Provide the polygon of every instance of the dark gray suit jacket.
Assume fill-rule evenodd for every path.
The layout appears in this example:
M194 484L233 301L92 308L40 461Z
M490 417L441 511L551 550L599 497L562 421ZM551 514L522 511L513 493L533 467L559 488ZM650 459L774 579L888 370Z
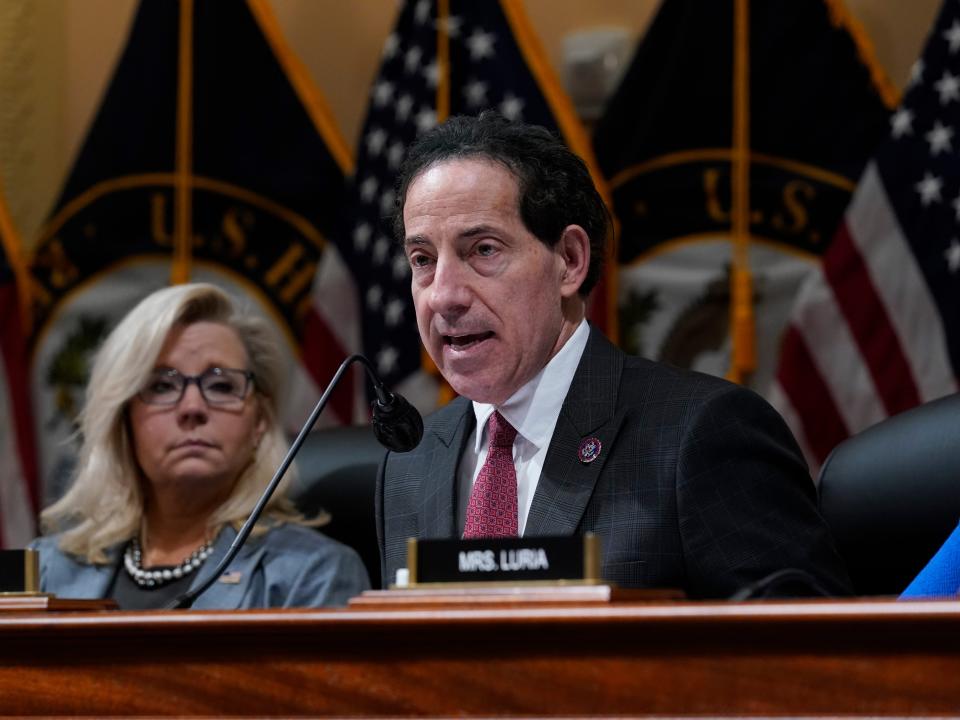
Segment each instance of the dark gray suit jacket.
M290 524L275 526L264 535L249 538L227 569L236 578L232 583L216 582L196 600L193 609L248 609L252 608L342 606L352 597L361 593L370 586L364 564L354 551L311 528ZM40 590L66 598L105 598L109 591L123 551L123 544L115 546L108 551L109 564L94 565L67 554L59 548L59 534L35 539L30 546L40 552ZM191 584L191 590L206 580L226 554L238 534L230 525L223 527L214 544L213 552L197 572Z
M815 489L795 441L779 415L757 394L715 377L673 368L624 354L593 328L560 413L526 523L525 536L596 533L601 539L603 577L624 587L682 588L690 597L723 597L778 570L793 568L808 572L827 592L849 594L849 579L827 527L817 511ZM398 568L406 566L406 538L449 538L457 536L456 519L457 466L467 437L476 423L470 402L460 397L428 418L420 447L407 454L388 453L380 467L377 492L377 525L385 584L392 581ZM579 462L579 443L592 436L601 439L601 455L589 465Z

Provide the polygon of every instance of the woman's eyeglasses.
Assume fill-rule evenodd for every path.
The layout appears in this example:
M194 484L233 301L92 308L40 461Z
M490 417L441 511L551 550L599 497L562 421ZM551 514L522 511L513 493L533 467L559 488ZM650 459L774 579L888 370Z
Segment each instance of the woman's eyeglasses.
M247 370L213 367L198 376L187 376L172 368L161 368L154 371L144 388L137 395L146 404L175 406L182 398L189 384L195 383L207 404L219 407L241 406L251 390L255 374Z

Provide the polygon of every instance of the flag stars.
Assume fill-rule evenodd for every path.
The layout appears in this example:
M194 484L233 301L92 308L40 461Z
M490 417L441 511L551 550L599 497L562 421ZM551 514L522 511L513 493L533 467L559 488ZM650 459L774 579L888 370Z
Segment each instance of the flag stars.
M394 278L398 280L402 280L409 275L410 267L409 261L405 254L401 253L395 255L392 262L392 270Z
M378 370L381 375L387 375L395 370L399 356L397 350L391 346L388 345L383 347L377 355L377 364Z
M960 22L955 18L951 27L942 33L942 37L948 41L950 55L956 53L959 48L960 50Z
M368 248L372 232L371 226L367 223L360 223L354 228L353 237L354 248L359 252L363 252Z
M387 303L384 312L384 322L389 327L395 327L400 324L403 318L405 309L405 305L404 301L398 298L394 298Z
M380 200L380 208L381 214L385 216L393 212L395 201L395 194L393 190L388 190L382 194Z
M486 33L478 28L467 38L466 42L472 61L479 61L488 58L494 57L494 49L495 37L493 33Z
M375 107L384 107L392 100L395 90L395 86L387 80L381 80L374 85L372 93L372 100Z
M960 100L960 77L952 75L949 72L945 71L941 79L934 83L934 86L939 95L940 103L946 106L950 101Z
M397 121L402 123L407 121L413 108L414 100L412 96L407 93L399 98L396 104L395 115Z
M944 257L947 262L948 268L951 273L956 273L960 268L960 242L957 238L953 238L950 245L944 253Z
M445 31L448 37L453 38L459 37L463 21L461 17L450 15L446 19L438 21L436 24L437 29L440 29Z
M921 197L921 202L924 207L929 206L932 202L941 202L941 196L942 182L941 178L934 176L930 173L925 173L924 179L915 184L915 188Z
M390 239L381 234L376 241L373 248L372 255L373 262L378 265L382 265L389 255L390 247Z
M923 81L923 74L925 69L925 65L922 59L917 59L911 67L910 76L908 84L910 86L917 85Z
M421 133L431 129L436 126L437 120L435 111L431 108L425 107L416 114L415 123L419 132Z
M388 165L391 170L397 170L400 166L405 156L405 145L400 141L396 141L387 149L387 161Z
M371 202L376 195L378 190L379 184L375 176L369 176L363 181L359 187L361 199L365 202Z
M419 0L416 5L414 11L414 15L415 21L418 25L422 25L428 22L431 16L431 0Z
M477 80L473 80L464 85L463 92L468 106L473 107L481 107L487 103L487 84Z
M383 291L379 285L371 285L366 292L366 303L369 309L376 311L381 307Z
M399 36L395 33L391 33L386 39L382 53L382 57L388 60L394 58L399 50L400 42Z
M388 135L383 129L374 127L367 135L366 140L367 151L372 156L378 156L382 151L388 139Z
M425 79L429 87L434 89L438 87L440 75L440 66L437 60L435 59L424 68L423 73Z
M892 128L892 137L898 139L905 135L912 135L913 131L912 124L914 117L913 111L905 107L900 107L893 115L890 120Z
M952 127L942 125L939 121L935 121L933 129L924 135L930 146L930 151L931 155L936 156L941 152L946 151L948 152L952 150L952 145L951 141L954 132Z
M421 49L417 46L413 46L404 54L404 66L406 71L411 74L415 73L419 68L423 53Z
M511 121L521 120L523 108L525 103L522 99L515 96L511 93L506 93L504 100L499 104L499 109L502 115L507 119Z

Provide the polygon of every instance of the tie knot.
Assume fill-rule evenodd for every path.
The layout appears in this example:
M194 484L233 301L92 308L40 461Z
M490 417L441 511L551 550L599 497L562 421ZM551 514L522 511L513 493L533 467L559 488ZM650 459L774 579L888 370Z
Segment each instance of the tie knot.
M488 433L488 441L489 447L506 448L512 448L515 439L518 431L510 425L500 413L495 411L489 418L487 427Z

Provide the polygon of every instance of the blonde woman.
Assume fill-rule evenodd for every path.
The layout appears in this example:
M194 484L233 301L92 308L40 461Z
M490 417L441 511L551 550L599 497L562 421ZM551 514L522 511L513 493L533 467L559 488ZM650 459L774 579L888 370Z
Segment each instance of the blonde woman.
M260 318L239 313L228 295L211 284L187 284L156 291L136 306L106 339L94 362L81 418L82 442L75 479L66 495L42 513L42 526L50 534L34 542L41 555L41 590L72 598L115 598L123 609L160 608L205 579L223 556L284 455L287 443L277 421L277 402L283 367L274 335ZM195 608L237 608L340 605L370 586L365 569L356 552L318 533L294 509L280 486L254 533L223 576L195 601Z

